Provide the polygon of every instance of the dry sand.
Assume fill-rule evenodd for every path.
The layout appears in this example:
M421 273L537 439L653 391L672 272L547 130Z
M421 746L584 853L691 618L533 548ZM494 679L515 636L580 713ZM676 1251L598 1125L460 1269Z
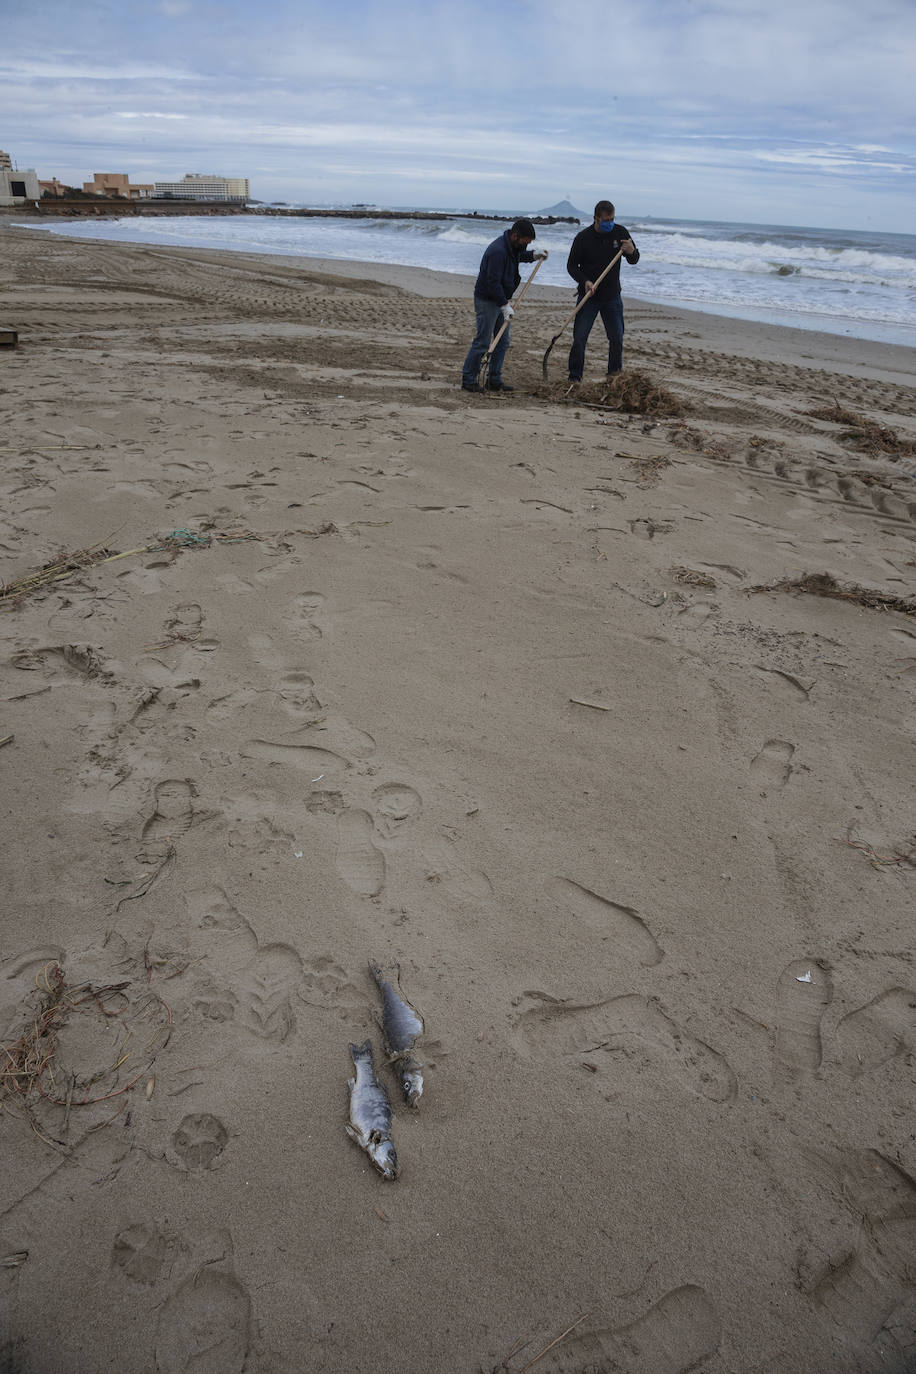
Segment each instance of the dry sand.
M916 540L916 388L906 350L628 302L626 364L680 400L683 416L628 414L562 402L567 334L541 386L542 351L570 309L569 293L532 290L515 323L506 398L463 395L456 383L471 331L470 280L409 270L68 241L0 229L0 321L20 330L19 348L1 351L3 629L0 720L5 911L0 919L1 1148L0 1369L28 1374L520 1371L576 1321L537 1372L805 1374L916 1369L916 1209L913 739L916 725ZM345 1133L350 1043L369 1037L391 1095L401 1178L386 1183ZM382 1058L370 957L393 970L425 1020L426 1090L411 1114ZM849 599L753 588L829 572ZM43 566L95 545L84 564L45 586L23 581ZM828 414L836 405L894 431L903 448ZM593 336L584 398L600 402L601 345Z

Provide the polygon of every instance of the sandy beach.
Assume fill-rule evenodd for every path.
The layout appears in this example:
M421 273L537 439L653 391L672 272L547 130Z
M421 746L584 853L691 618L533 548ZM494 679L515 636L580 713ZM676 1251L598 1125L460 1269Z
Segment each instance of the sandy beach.
M3 909L0 924L0 1369L6 1374L452 1374L538 1374L842 1374L916 1370L916 971L914 964L916 660L916 378L908 349L626 301L625 376L656 387L641 409L620 411L602 383L603 342L593 333L581 395L564 401L569 330L554 348L545 385L541 357L573 305L570 292L534 288L519 309L505 371L513 395L462 394L459 371L473 331L472 279L414 269L69 240L0 224L0 323L18 330L19 346L1 348ZM390 1100L400 1177L386 1182L347 1132L350 1047L369 1039ZM410 1110L383 1045L374 959L422 1017L423 1096Z

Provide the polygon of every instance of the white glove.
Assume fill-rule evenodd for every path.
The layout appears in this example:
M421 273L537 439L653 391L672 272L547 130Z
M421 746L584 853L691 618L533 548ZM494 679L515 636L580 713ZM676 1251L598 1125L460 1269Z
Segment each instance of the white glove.
M548 250L545 249L541 249L534 253L534 261L540 260L542 261L548 259Z
M504 321L508 322L514 315L514 309L509 303L501 308L501 313Z

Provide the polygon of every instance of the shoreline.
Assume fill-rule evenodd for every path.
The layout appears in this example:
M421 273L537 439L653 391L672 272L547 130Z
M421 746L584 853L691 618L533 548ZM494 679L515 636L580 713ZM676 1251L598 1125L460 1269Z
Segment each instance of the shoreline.
M626 290L628 338L639 325L632 308L639 310L639 319L649 326L665 316L676 322L680 333L688 331L702 348L734 350L745 357L804 362L810 366L866 377L886 376L906 386L911 381L913 350L906 346L794 326L762 323L730 315L645 300ZM257 264L268 271L272 264L354 281L373 281L429 298L472 300L475 276L405 265L285 254L250 253L227 249L135 244L128 241L69 236L55 232L52 238L73 244L90 243L101 247L134 249L155 254L192 255L192 260L230 263L235 260ZM531 302L574 304L573 289L535 284L527 297ZM0 232L17 232L18 226L0 221ZM23 227L20 232L30 236L35 230Z

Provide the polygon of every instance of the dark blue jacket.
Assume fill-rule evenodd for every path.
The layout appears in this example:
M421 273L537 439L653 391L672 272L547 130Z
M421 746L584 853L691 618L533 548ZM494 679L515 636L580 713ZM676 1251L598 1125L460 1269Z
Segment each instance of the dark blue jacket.
M509 241L510 230L506 230L501 236L493 241L484 252L474 290L474 295L493 302L501 307L506 305L520 283L519 262L534 262L534 254L531 250L520 251L514 248Z

